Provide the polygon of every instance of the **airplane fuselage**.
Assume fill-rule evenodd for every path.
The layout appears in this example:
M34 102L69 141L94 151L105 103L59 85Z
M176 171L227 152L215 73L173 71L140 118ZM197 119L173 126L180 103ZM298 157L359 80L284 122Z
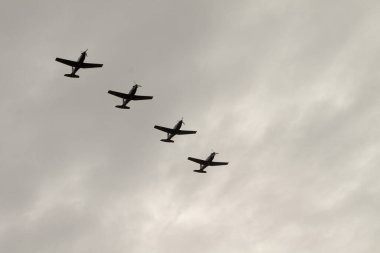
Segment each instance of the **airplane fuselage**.
M129 95L135 95L135 94L137 90L137 85L134 85L131 90L130 89Z
M168 133L168 135L167 140L171 140L176 134L175 131L176 132L180 130L182 126L183 122L181 119L179 122L177 122L173 128L173 129L175 132L173 133Z
M131 90L130 90L128 94L132 97L136 94L138 86L136 85L134 85ZM126 106L131 100L129 99L123 99L123 106Z
M204 170L205 168L209 166L209 165L213 160L216 154L215 152L214 152L210 154L205 161L208 163L204 164L201 164L200 166L200 170Z
M76 73L80 68L79 66L83 63L84 63L84 61L86 57L86 52L85 52L81 53L81 54L77 61L78 63L79 64L75 67L72 67L72 71L71 75L75 75Z

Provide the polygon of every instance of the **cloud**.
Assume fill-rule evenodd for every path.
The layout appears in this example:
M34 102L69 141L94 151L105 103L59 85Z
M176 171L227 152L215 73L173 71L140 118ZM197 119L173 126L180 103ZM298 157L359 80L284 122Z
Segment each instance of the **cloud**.
M7 252L206 252L376 252L380 224L377 219L379 208L377 178L379 140L378 63L377 2L358 3L354 1L244 1L237 3L225 1L197 1L189 3L174 1L105 1L57 2L39 1L37 5L9 2L1 14L5 40L2 49L3 89L0 95L0 112L2 116L0 154L0 252ZM53 61L55 57L74 59L88 47L89 62L105 63L101 70L79 70L80 80L63 78L68 68ZM153 100L132 103L129 112L115 109L118 99L107 94L108 89L128 92L133 79L142 85L138 94L155 96ZM173 145L159 142L164 134L152 128L156 124L172 127L183 116L187 128L199 131L193 136L176 136ZM230 162L229 166L209 168L205 176L192 173L197 165L186 160L188 156L205 158L212 150L220 152L216 159Z

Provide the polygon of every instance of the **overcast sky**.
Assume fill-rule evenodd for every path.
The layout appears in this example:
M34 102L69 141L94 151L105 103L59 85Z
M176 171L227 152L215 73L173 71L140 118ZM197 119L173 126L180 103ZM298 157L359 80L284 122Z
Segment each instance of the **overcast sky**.
M332 0L206 0L185 1L171 0L70 1L42 0L2 0L0 12L1 41L0 46L1 89L0 96L0 252L15 253L267 253L380 253L380 99L380 5L379 1ZM64 78L71 68L53 60L57 57L75 60L87 49L89 62L105 64L101 69L79 70L80 79ZM142 85L137 94L155 96L151 101L130 102L131 110L115 109L122 100L106 93L110 89L128 93L134 80ZM182 116L186 122L185 129L198 131L196 135L176 136L173 144L159 142L166 135L152 127L156 124L171 128ZM187 160L188 156L205 158L213 151L219 152L215 160L230 162L228 166L208 168L208 174L193 173L198 165Z

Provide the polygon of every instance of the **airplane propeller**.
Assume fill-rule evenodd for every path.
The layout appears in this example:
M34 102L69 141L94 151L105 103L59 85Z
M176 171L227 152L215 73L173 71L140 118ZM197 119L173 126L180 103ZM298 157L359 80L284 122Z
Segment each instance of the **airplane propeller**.
M87 53L88 49L86 49L86 50L81 53L83 53L87 56L88 56Z
M137 87L141 87L143 86L139 85L134 81L135 86Z
M184 123L183 118L182 116L181 120L183 124L184 125L185 125L185 121Z

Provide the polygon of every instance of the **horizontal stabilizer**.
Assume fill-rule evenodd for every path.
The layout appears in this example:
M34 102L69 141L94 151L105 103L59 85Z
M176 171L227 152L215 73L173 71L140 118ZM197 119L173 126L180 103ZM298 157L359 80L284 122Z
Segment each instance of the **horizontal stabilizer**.
M72 78L79 78L79 76L74 74L65 74L64 76Z
M117 107L115 108L124 109L130 109L130 107L121 105L118 105L114 107Z
M194 172L201 173L207 173L207 171L203 170L193 170Z
M174 143L174 141L173 140L165 139L163 139L159 140L163 142Z

